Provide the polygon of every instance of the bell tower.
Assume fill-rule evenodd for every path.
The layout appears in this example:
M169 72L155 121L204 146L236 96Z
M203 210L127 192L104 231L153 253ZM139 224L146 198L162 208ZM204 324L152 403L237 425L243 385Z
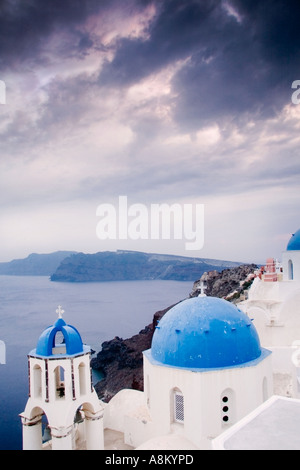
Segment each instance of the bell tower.
M88 450L100 450L104 448L103 437L103 408L92 385L90 363L90 348L82 343L82 339L77 329L65 322L62 317L64 312L60 305L57 310L58 318L53 325L45 329L38 340L37 347L28 354L29 396L24 412L20 415L23 427L23 450L41 450L46 446L43 442L42 420L47 421L46 431L50 431L50 440L47 444L54 450L74 450L78 448L84 448Z

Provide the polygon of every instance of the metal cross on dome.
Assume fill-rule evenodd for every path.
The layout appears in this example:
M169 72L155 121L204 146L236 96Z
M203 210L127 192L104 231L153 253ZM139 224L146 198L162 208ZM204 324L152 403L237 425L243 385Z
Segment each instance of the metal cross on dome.
M200 284L197 289L199 293L198 296L199 297L206 297L205 291L207 288L207 286L203 280L202 281L201 279Z
M62 318L62 316L64 312L64 311L60 305L59 305L56 311L57 315L58 313L58 318Z

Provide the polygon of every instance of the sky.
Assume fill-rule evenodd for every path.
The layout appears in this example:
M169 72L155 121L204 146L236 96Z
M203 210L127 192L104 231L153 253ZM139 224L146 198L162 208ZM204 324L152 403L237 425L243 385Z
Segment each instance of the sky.
M48 253L59 250L72 250L88 253L121 249L247 262L263 263L270 256L279 259L292 233L299 229L300 108L295 81L300 79L300 4L298 0L45 0L0 0L0 79L5 88L0 107L0 261L27 257L31 252ZM205 241L195 249L188 251L185 237L161 237L139 237L140 207L151 226L150 209L156 204L184 208L204 207L204 215L197 228ZM135 234L110 236L109 227L120 218L136 225ZM114 208L117 219L100 218L99 214L107 205ZM107 238L99 236L99 223L107 221ZM119 202L125 198L129 209L125 214Z

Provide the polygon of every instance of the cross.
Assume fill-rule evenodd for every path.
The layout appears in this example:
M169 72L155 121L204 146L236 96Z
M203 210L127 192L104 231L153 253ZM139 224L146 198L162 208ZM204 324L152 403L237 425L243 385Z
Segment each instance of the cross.
M202 297L206 296L205 291L207 288L207 287L202 279L200 282L200 286L198 286L197 290L201 292L199 293L198 297Z
M62 316L64 312L64 311L60 305L59 305L56 311L57 315L58 313L58 318L62 318Z

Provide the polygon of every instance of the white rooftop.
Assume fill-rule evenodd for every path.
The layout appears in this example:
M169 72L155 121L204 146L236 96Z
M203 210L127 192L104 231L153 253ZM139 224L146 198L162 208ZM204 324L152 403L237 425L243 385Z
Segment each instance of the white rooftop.
M212 442L212 448L215 450L300 450L300 400L278 396L274 395L268 400L251 413L216 438Z

